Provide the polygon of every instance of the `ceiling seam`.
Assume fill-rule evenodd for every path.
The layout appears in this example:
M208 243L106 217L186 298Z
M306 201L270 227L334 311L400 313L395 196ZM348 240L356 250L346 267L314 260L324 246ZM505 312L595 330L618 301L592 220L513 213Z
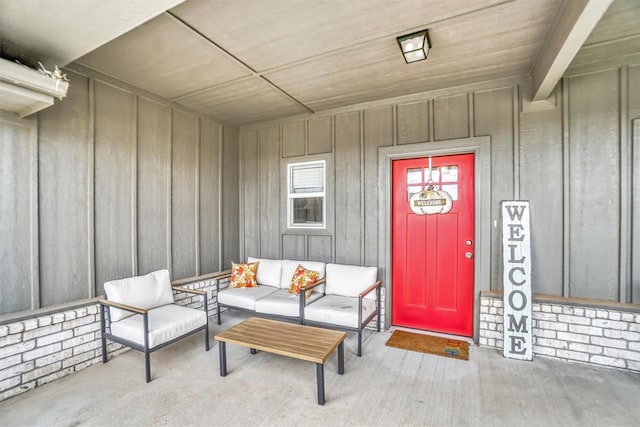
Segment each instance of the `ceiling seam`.
M315 55L290 62L266 68L260 72L256 70L243 61L171 11L164 12L176 22L184 26L195 33L239 64L252 74L251 75L208 86L183 94L171 99L174 101L179 101L202 92L226 86L237 82L241 82L249 79L254 76L259 78L309 112L314 113L309 107L268 79L265 75L274 73L297 65L304 64L313 60L333 55L341 50L357 48L373 41L390 38L395 38L396 34L386 34L378 36L352 44L348 46L319 53ZM450 16L432 21L421 26L404 30L402 33L406 33L419 30L425 27L449 20L454 19L504 5L515 0L505 0L496 3L475 9L465 11L456 15Z
M230 80L199 88L181 95L171 98L172 101L178 102L185 99L203 92L206 92L214 89L223 88L232 84L239 83L253 79L257 76L253 74L245 76L232 80Z
M248 71L254 76L259 78L271 87L310 113L314 113L315 112L299 100L266 78L246 63L230 52L211 39L194 27L170 11L166 11L165 13L176 22L182 25L199 36L204 40L215 47Z
M477 13L513 2L514 0L505 0L500 2L475 9L466 11L458 14L434 20L426 23L418 27L411 27L400 32L388 33L372 37L362 41L319 53L286 63L268 67L261 71L256 73L262 75L276 72L298 65L304 64L311 61L336 54L341 51L356 49L375 41L389 39L395 40L397 36L422 30L429 26L468 15Z
M612 39L603 40L598 42L593 42L589 44L585 44L581 47L585 49L601 47L609 45L627 41L635 39L640 37L640 33L636 33L623 37Z

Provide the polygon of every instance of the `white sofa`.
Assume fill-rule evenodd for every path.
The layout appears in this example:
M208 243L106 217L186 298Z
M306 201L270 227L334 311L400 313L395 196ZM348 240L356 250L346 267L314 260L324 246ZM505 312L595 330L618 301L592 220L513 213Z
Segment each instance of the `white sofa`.
M258 287L248 288L235 288L217 289L218 319L218 324L221 324L220 307L236 309L284 320L294 320L302 324L304 315L301 311L300 301L299 297L288 293L291 279L299 264L306 269L319 272L319 280L323 279L325 274L325 263L321 262L290 260L278 260L249 257L246 262L251 263L258 262L257 279ZM324 286L319 286L313 290L307 301L309 303L323 296Z
M166 346L180 339L203 330L205 337L205 350L209 350L208 318L207 311L207 296L205 291L190 289L171 285L169 270L159 270L146 275L111 281L104 283L105 299L100 299L102 362L107 363L106 339L114 341L145 353L146 382L151 382L150 361L150 353ZM173 290L188 293L202 295L204 300L203 310L176 305ZM108 318L105 314L107 307L109 311Z
M217 286L218 324L221 324L221 308L236 309L260 316L329 328L358 332L358 357L362 352L362 329L380 312L381 290L381 282L377 280L377 268L309 261L287 260L278 260L249 257L247 263L258 262L257 279L258 287L250 288L220 288L219 279ZM309 298L304 298L305 292L300 292L300 296L295 296L288 293L289 284L298 265L302 265L306 269L319 272L319 280L306 288L312 291ZM380 320L378 315L376 330L380 331Z

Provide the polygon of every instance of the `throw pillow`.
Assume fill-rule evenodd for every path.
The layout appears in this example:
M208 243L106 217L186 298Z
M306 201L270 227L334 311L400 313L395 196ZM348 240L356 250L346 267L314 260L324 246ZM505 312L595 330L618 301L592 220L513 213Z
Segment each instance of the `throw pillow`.
M317 279L320 272L305 269L302 265L298 265L298 266L291 280L290 285L288 292L295 295L299 295L302 287L314 283ZM305 298L309 298L311 294L312 290L306 290L305 294Z
M258 265L258 262L245 264L237 264L232 262L231 276L230 281L229 288L249 288L258 286L256 281Z

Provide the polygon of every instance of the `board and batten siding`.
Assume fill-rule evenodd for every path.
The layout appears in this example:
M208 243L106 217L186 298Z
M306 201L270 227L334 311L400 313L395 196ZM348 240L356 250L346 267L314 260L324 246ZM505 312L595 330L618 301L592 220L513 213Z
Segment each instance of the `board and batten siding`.
M87 278L91 261L88 255L90 237L88 232L90 221L89 213L85 208L83 216L79 214L79 208L94 202L87 190L94 179L89 173L92 164L93 148L88 146L87 142L94 132L91 99L93 89L88 79L73 74L75 84L70 87L64 103L58 101L54 107L42 110L33 121L38 130L34 144L38 158L38 187L33 189L39 200L36 211L42 213L38 215L39 243L39 268L34 267L34 272L39 273L39 286L32 290L33 298L39 297L39 301L33 301L34 308L61 303L61 298L78 299L86 297L94 286ZM20 247L20 239L7 247ZM3 306L0 313L8 313L10 307ZM64 269L59 265L61 258L67 262ZM9 284L15 288L24 278ZM29 309L31 305L19 305ZM6 195L20 190L14 189ZM6 270L3 261L2 270Z
M378 202L384 187L378 177L378 147L401 146L410 151L411 145L487 135L491 138L491 191L482 193L491 203L491 262L490 290L501 290L500 201L514 199L530 200L531 205L532 253L532 281L534 293L640 303L640 241L639 234L640 206L640 66L632 66L610 69L605 68L588 74L566 75L543 108L523 108L526 80L486 83L462 92L451 89L346 108L313 116L246 126L240 129L242 183L240 221L241 234L240 255L276 258L282 257L379 266L383 278L386 259L380 259L379 238L386 225L379 222ZM326 215L335 223L323 231L287 228L286 221L280 220L280 231L272 229L277 211L286 214L286 183L282 184L280 194L272 188L272 181L261 182L267 178L286 181L286 164L316 159L320 152L335 169L327 175L327 200L335 202Z
M173 280L224 270L238 257L238 129L218 123L209 118L173 106L165 100L110 79L67 70L71 81L68 95L65 99L27 119L19 119L11 113L0 112L0 274L0 315L61 304L102 295L104 281L170 268Z

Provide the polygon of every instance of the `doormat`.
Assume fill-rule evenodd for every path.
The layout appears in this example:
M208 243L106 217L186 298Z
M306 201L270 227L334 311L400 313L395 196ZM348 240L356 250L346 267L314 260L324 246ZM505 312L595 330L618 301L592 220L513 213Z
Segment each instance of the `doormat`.
M469 360L469 346L468 342L452 339L426 335L413 333L399 330L395 330L386 343L387 346L426 353L463 360Z

